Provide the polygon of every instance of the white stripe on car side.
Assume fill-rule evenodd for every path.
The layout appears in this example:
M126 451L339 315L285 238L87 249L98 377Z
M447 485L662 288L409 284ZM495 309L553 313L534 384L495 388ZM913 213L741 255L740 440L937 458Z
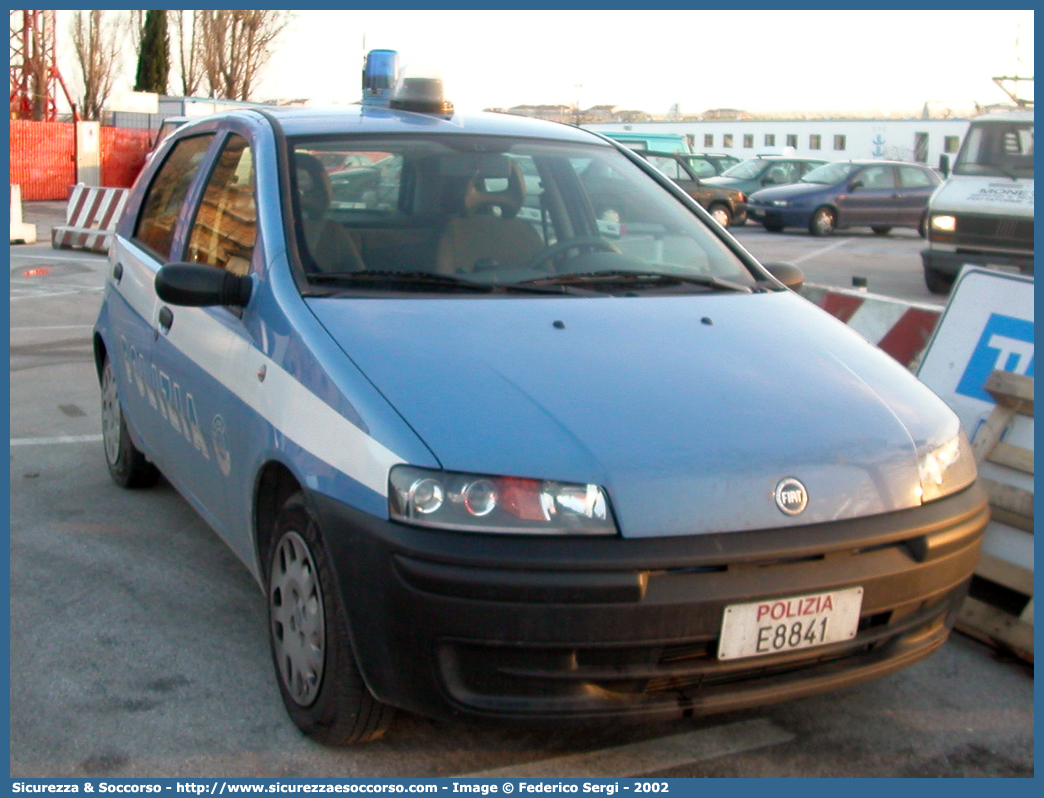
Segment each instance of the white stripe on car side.
M182 353L192 352L192 359L200 369L241 400L276 430L308 453L383 497L387 496L388 469L404 460L350 422L242 336L237 335L202 308L174 307L175 321L166 337L169 343ZM157 330L156 314L160 308L150 287L152 272L140 262L138 254L129 247L124 262L124 278L116 289L143 319ZM121 239L116 246L126 245ZM264 380L258 376L263 369Z

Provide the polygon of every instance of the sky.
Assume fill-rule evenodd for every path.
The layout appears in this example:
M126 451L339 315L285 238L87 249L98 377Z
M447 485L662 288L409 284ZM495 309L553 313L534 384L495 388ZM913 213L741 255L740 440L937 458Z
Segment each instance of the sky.
M515 11L298 11L258 88L258 97L308 97L320 103L357 101L364 48L397 49L401 65L429 64L440 68L449 97L461 111L521 104L612 105L664 115L676 103L684 114L725 107L752 111L833 110L920 110L926 102L995 103L1007 99L990 78L1002 75L1033 75L1033 11L939 10L853 11L537 10Z
M395 10L297 11L256 87L253 100L306 99L317 105L357 102L361 94L360 75L365 50L377 48L397 49L402 66L440 71L448 97L460 111L527 104L608 105L665 116L675 103L684 115L716 108L737 108L752 112L849 111L886 115L900 111L918 115L926 102L945 107L1004 102L1007 97L990 79L1002 75L1033 76L1034 18L1033 10L751 10L748 6L730 11L678 10L474 10L452 11ZM130 90L135 66L130 56L115 91ZM60 55L63 72L76 87L75 61ZM172 72L171 91L179 84ZM1032 83L1023 85L1031 99Z

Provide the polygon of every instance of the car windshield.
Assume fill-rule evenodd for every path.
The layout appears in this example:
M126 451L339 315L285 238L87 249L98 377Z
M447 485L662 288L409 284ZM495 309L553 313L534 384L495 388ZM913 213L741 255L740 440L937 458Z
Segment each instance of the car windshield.
M832 185L843 182L852 172L859 168L858 165L847 163L831 163L815 168L802 177L799 182Z
M607 294L611 293L752 290L757 280L723 240L686 204L620 152L611 147L489 136L426 136L413 134L381 137L290 138L292 197L296 251L311 294L333 295L384 292ZM366 165L332 171L326 164L328 153L366 155Z
M1015 178L1034 178L1034 126L1032 120L1023 123L1009 122L973 123L968 132L952 172L958 175L1005 176Z
M724 171L721 176L747 180L757 178L771 163L763 159L750 159L737 164Z

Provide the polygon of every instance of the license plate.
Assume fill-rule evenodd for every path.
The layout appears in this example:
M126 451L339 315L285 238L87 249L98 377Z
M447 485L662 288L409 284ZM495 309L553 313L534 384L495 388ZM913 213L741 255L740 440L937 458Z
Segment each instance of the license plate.
M863 592L861 586L843 590L766 600L727 606L724 611L718 654L719 661L774 654L824 645L854 638L857 632Z

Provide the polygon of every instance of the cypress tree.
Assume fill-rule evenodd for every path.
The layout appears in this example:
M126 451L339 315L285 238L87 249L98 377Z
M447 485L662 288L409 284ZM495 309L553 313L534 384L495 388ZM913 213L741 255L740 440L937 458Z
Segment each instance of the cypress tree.
M169 48L169 37L165 10L148 10L146 15L141 44L134 90L166 94L170 63Z

